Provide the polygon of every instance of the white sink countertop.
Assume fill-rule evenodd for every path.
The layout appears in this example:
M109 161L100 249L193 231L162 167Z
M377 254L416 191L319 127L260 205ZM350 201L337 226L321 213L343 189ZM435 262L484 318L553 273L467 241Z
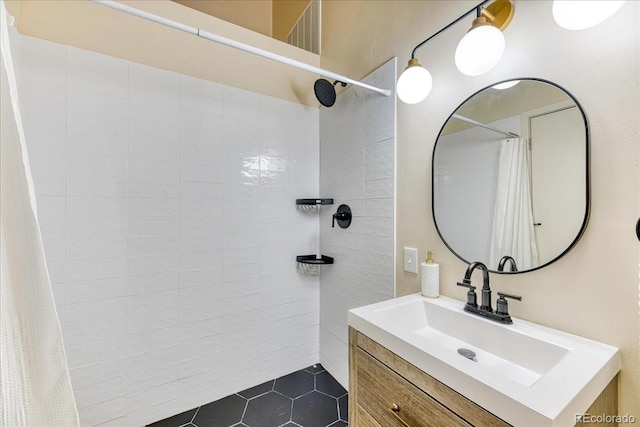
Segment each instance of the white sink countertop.
M583 414L619 371L621 366L620 353L617 348L575 335L516 318L508 326L463 311L464 303L447 297L427 298L418 293L350 310L348 314L348 324L448 386L509 423L520 426L575 426L577 414ZM475 355L472 360L461 355L457 349L471 350Z

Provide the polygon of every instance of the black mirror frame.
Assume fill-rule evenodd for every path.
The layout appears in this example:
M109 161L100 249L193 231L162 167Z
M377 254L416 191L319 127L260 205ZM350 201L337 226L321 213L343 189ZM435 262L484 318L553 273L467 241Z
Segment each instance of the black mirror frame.
M585 186L585 202L586 202L584 219L580 229L576 237L563 252L549 261L535 268L514 272L508 271L488 270L492 273L503 274L520 274L535 271L543 268L557 261L564 256L576 245L583 235L586 229L590 215L590 207L591 203L590 194L591 185L590 168L590 130L587 116L582 106L572 94L564 88L555 83L545 79L532 77L524 77L520 78L513 78L497 82L485 87L475 92L455 108L445 121L442 126L434 144L432 155L431 170L431 204L432 218L438 235L447 248L457 257L466 264L479 260L466 260L453 249L447 242L443 236L436 220L434 203L435 201L435 179L434 175L435 167L435 157L438 141L444 129L451 118L462 105L478 94L498 84L504 83L515 80L525 80L536 81L548 84L562 90L577 106L582 116L585 128L585 136L586 154L585 165L586 169L585 177L586 181Z

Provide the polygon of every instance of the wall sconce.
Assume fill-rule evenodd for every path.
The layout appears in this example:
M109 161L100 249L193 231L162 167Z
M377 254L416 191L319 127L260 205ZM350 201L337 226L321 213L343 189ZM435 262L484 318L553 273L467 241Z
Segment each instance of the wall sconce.
M587 1L577 0L564 1L554 0L552 8L553 16L557 24L563 28L570 30L580 30L592 27L606 20L619 10L625 1L617 1L609 0L603 1L591 0Z
M421 66L417 59L412 56L407 66L399 78L397 84L396 88L398 96L402 101L408 104L414 104L420 102L426 98L430 92L432 87L432 77L429 71Z
M413 50L408 65L398 80L396 89L399 98L405 103L414 104L423 101L428 95L432 86L432 77L428 70L422 67L415 56L416 50L476 10L477 16L470 29L460 42L455 53L455 63L459 70L466 75L475 76L485 73L494 67L500 60L504 51L505 43L502 32L511 22L514 12L514 6L510 0L496 0L485 8L481 7L490 0L486 0L480 3L434 34L417 45Z

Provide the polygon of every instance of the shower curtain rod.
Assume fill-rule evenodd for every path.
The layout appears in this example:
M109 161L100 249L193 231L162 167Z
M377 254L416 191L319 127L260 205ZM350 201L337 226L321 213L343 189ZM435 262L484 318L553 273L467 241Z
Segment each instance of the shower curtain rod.
M509 138L514 137L519 137L516 133L504 131L499 129L482 123L458 114L453 114L452 117L459 120L464 121L471 124L485 128L504 135Z
M95 3L170 27L178 30L183 31L214 42L260 56L289 65L342 82L347 83L367 89L381 94L385 96L390 96L391 91L386 89L382 89L350 78L324 69L249 45L215 34L149 13L117 2L112 0L89 0Z

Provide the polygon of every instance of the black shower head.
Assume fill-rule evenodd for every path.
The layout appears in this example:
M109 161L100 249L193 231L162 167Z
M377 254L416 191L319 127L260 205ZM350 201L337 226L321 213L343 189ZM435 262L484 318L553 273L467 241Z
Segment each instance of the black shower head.
M316 96L318 100L323 106L328 107L333 106L336 100L336 96L335 85L339 82L344 88L347 83L336 81L332 84L325 79L317 79L314 85L314 91Z

